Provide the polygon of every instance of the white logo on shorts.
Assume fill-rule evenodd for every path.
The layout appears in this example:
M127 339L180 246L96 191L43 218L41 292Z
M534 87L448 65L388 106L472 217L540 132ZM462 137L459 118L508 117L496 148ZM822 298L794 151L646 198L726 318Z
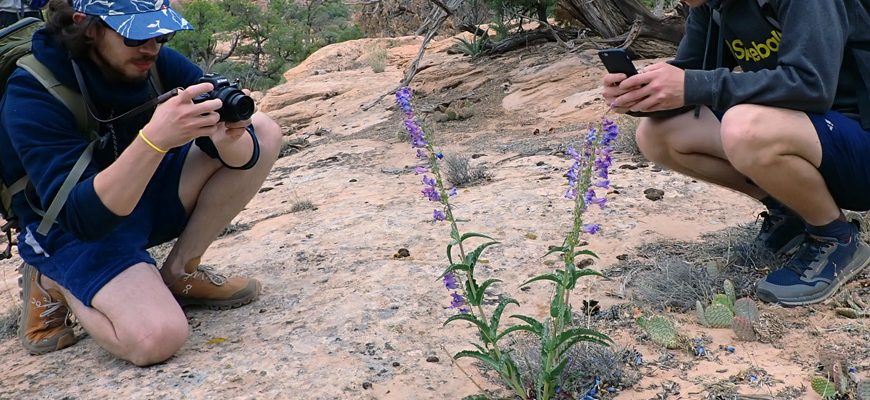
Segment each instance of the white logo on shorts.
M834 127L834 124L830 121L826 119L825 120L830 131L832 131Z

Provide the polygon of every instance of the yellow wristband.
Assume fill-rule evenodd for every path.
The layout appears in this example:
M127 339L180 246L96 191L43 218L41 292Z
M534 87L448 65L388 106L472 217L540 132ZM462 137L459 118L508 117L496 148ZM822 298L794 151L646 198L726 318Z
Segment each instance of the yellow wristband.
M147 144L155 150L161 153L167 153L168 151L169 150L164 150L158 147L145 137L143 133L143 130L140 130L138 136L142 138Z

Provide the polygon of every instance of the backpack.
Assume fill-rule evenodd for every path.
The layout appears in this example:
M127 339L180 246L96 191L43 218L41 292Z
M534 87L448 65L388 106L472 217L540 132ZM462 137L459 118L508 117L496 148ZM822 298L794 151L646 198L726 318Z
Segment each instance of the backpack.
M5 92L7 80L18 67L27 71L37 79L50 93L70 110L76 119L77 131L89 144L75 164L56 195L45 211L38 209L31 204L34 211L43 218L36 232L46 235L56 219L72 189L78 182L92 158L94 147L100 140L100 121L88 109L86 101L80 93L58 81L49 69L36 59L31 53L31 43L33 34L44 26L44 22L36 18L28 17L0 30L0 97ZM26 188L30 180L26 175L10 185L0 179L0 214L5 222L0 229L7 237L7 247L0 255L0 260L11 258L11 247L13 243L12 232L21 230L12 207L12 197ZM158 76L155 63L151 71L152 92L162 93L162 85ZM157 105L153 100L150 104Z

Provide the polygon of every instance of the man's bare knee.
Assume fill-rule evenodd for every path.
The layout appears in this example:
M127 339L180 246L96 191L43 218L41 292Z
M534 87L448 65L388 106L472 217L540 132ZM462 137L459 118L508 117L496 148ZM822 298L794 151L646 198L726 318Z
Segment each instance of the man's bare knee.
M769 162L771 157L776 155L775 134L766 127L764 114L770 112L769 108L756 105L738 105L728 110L723 116L720 131L723 149L729 161L740 171L757 164Z
M186 341L189 335L189 326L182 312L180 318L169 318L151 323L137 333L141 336L131 340L135 341L128 346L129 351L126 357L130 362L138 366L147 366L167 360L179 350Z
M641 120L636 131L635 136L638 147L646 158L654 162L662 163L668 156L669 149L667 141L669 133L664 124L645 118Z

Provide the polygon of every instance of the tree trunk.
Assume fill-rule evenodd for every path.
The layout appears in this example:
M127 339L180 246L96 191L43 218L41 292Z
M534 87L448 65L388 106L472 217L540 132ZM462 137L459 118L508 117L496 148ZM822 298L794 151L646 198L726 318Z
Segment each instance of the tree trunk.
M657 17L637 0L560 0L557 6L563 14L569 15L591 31L594 36L599 36L603 40L594 40L609 45L600 47L618 47L625 48L634 56L653 58L673 56L685 30L684 13L679 12L675 15Z

